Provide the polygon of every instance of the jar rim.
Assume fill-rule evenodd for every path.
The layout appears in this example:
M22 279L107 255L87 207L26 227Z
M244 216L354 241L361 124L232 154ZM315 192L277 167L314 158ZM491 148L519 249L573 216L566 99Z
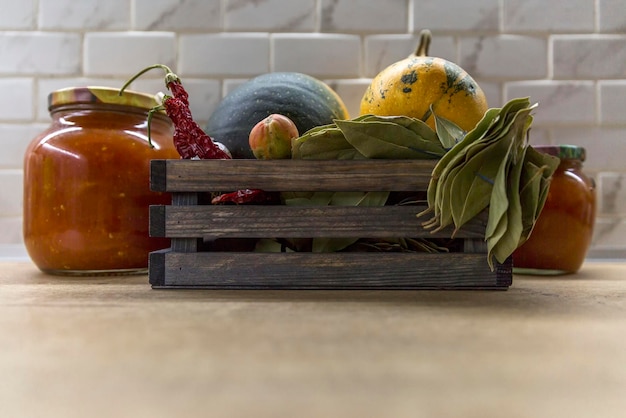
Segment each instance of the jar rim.
M125 90L121 96L119 95L120 89L108 87L96 86L84 86L82 87L68 87L53 91L48 96L48 109L50 111L59 106L75 104L104 104L136 107L145 110L149 110L159 105L154 96L146 93L130 90Z
M584 147L575 145L565 144L559 144L557 145L534 145L532 146L535 150L551 155L559 157L561 159L574 159L582 161L585 161L586 157L586 151Z

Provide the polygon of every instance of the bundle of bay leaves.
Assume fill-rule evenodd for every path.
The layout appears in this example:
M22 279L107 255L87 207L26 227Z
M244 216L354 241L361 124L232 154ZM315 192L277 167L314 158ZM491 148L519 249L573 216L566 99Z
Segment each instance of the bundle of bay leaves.
M528 238L547 197L550 180L559 163L559 158L535 151L525 140L533 118L531 114L536 105L531 106L528 98L512 99L500 109L489 109L479 123L439 160L432 173L427 196L429 208L417 216L433 213L432 218L423 225L427 228L440 229L454 223L455 232L476 215L489 207L489 213L485 236L487 244L489 265L493 269L494 259L502 263Z
M424 224L426 229L438 230L454 224L455 232L476 215L489 208L485 239L487 243L489 265L493 268L494 259L502 263L527 239L545 202L551 177L560 159L536 151L528 145L527 134L533 119L531 113L537 105L531 106L528 97L510 100L501 108L490 108L474 129L466 133L453 123L435 115L435 130L419 119L402 116L386 116L364 115L351 120L337 120L333 123L311 129L293 141L292 159L438 159L427 192L428 209L416 215L433 214ZM285 205L325 205L382 206L387 203L389 192L315 192L309 193L283 193ZM315 238L311 240L289 240L287 246L295 250L326 251L340 251L355 245L360 239ZM390 239L382 244L403 247L410 241L419 250L438 251L443 249L425 240Z

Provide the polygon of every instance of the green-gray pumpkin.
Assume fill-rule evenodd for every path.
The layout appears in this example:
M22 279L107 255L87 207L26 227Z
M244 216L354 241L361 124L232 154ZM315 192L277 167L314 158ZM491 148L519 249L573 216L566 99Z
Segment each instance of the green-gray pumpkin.
M345 105L337 93L324 82L305 74L294 72L274 72L258 76L244 83L230 93L220 102L208 121L205 131L213 138L227 146L234 158L255 158L249 146L249 133L256 124L271 114L282 114L293 121L301 134L314 127L329 124L338 119L348 119L349 115Z

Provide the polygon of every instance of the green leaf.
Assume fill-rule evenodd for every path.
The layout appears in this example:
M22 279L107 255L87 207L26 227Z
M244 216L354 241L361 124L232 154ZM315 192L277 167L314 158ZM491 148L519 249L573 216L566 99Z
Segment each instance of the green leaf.
M491 195L489 220L486 230L486 238L489 240L494 234L495 229L499 223L500 217L504 216L509 209L509 196L514 193L517 202L519 195L519 178L517 178L516 190L509 190L509 168L513 167L520 170L523 166L520 156L520 148L524 152L523 142L529 125L532 121L530 114L531 108L527 108L522 110L517 111L506 126L506 131L503 135L502 142L508 145L506 154L500 157L501 162L497 176L495 179L493 191Z
M329 205L333 198L335 192L313 192L311 193L300 193L294 196L285 199L284 204L290 206L318 205L323 206Z
M357 122L348 120L344 121L337 120L336 124L342 132L347 142L351 144L361 154L367 158L378 159L432 159L441 157L445 152L441 145L424 139L411 130L401 125L391 122L374 120Z
M436 207L436 195L439 181L445 178L449 170L453 167L457 165L459 161L463 159L469 145L479 140L483 137L499 115L500 109L494 108L488 110L473 130L467 133L461 142L458 143L451 149L438 161L431 174L431 179L427 191L427 200L430 209Z
M434 114L435 125L436 129L436 133L444 149L449 150L455 145L461 141L464 137L466 132L457 125L451 121L445 118L438 116ZM432 112L432 105L431 110Z
M354 159L363 158L345 139L342 132L334 125L327 125L323 127L314 128L303 135L297 138L292 141L292 159Z
M464 224L484 210L489 205L492 195L495 191L498 173L503 169L502 165L506 162L506 157L509 152L505 142L495 142L478 153L463 165L451 184L451 200L450 205L456 230L460 229Z
M381 116L367 115L354 120L359 120L365 122L379 121L382 122L389 122L400 125L413 132L423 139L438 145L439 140L436 133L428 124L417 118L413 118L406 116Z
M520 181L520 197L522 212L522 220L524 227L522 232L521 241L526 241L532 230L538 213L537 208L540 202L541 188L541 181L543 176L543 172L546 167L539 167L526 159L523 161L524 167L522 171L522 177Z
M373 207L384 206L388 199L390 192L334 192L330 204L336 206L352 206Z
M558 158L544 153L540 153L530 146L528 146L523 160L524 167L520 182L520 198L522 210L523 229L518 246L524 243L530 235L544 205L549 190L550 178L558 166L559 162Z
M494 145L503 146L492 138L478 137L475 142L471 143L464 142L464 148L457 152L442 171L434 192L429 186L429 199L433 199L435 216L438 220L439 225L438 230L454 222L457 230L466 222L485 208L488 204L491 187L497 171L480 168L486 164L492 165L500 159L499 155L504 153L496 149L489 149ZM460 175L461 170L465 172ZM430 227L434 226L431 222Z
M524 229L522 207L519 192L521 176L524 166L521 160L517 164L513 164L507 180L507 191L508 205L506 214L502 216L506 221L506 229L503 231L498 230L497 234L487 237L488 255L488 261L492 264L493 257L502 264L512 254L519 245L522 235ZM523 147L522 154L527 150Z

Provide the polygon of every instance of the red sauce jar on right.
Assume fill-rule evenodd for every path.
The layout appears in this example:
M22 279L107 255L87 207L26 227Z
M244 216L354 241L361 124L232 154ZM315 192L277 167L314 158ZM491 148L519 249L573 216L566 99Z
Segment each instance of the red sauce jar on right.
M537 220L529 239L513 253L514 272L524 274L560 274L575 273L581 268L592 240L596 211L596 193L595 182L583 172L583 163L585 159L585 148L571 145L557 145L555 146L532 146L538 151L557 156L561 159L559 166L553 175L545 205Z

